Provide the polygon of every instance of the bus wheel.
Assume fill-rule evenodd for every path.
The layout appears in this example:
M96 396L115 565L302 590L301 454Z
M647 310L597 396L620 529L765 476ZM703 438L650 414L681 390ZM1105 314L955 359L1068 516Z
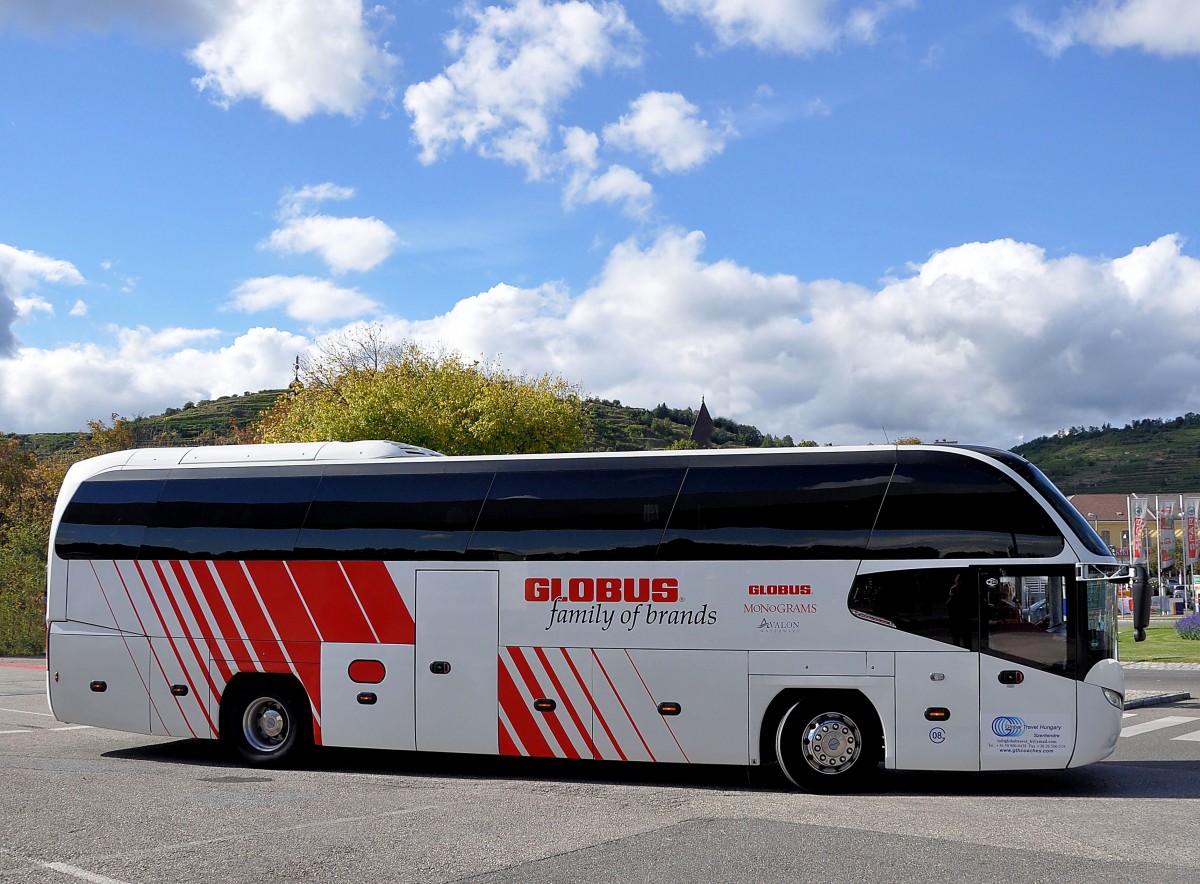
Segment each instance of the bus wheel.
M255 765L265 765L278 763L302 747L307 740L307 716L295 694L284 685L272 682L250 683L222 703L223 719L222 733L242 760Z
M783 772L794 785L812 792L846 791L859 786L878 763L877 753L879 737L872 712L862 703L839 695L826 700L816 697L792 705L780 720L776 730L776 757Z

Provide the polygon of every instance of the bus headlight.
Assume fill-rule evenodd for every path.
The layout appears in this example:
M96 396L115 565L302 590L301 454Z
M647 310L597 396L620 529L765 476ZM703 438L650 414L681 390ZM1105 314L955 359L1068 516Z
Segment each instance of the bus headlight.
M1108 702L1114 707L1119 710L1124 710L1123 699L1122 694L1107 688L1103 688L1103 693Z

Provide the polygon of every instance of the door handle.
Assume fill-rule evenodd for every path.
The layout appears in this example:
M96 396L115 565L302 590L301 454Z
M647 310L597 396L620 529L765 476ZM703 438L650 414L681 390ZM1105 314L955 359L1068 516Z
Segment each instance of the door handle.
M451 670L451 664L447 661L435 661L430 664L429 669L431 673L438 675L443 675L448 674Z
M1018 685L1023 682L1024 676L1022 670L1001 670L998 675L998 679L999 683L1007 685Z

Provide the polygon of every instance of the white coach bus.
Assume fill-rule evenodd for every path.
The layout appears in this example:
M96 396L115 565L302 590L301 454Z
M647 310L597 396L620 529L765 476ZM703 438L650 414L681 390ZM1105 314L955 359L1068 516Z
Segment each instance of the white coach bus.
M1075 767L1108 757L1120 733L1125 682L1116 655L1115 558L1091 528L1036 467L1008 452L952 445L476 457L448 457L388 441L137 450L106 455L74 465L63 485L53 524L48 574L48 697L58 720L147 734L224 739L247 763L275 763L305 745L759 766L776 764L794 784L813 790L842 789L876 768L969 771Z

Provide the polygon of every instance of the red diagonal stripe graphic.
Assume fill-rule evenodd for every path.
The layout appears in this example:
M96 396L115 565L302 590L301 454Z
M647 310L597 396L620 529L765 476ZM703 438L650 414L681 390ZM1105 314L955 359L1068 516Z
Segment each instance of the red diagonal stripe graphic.
M508 647L508 651L528 691L535 699L546 697L545 693L519 647ZM576 760L580 757L558 716L552 713L548 714L539 713L543 717L565 756ZM565 704L565 697L559 700Z
M533 650L542 664L557 694L567 711L578 732L583 738L592 758L597 758L596 749L591 736L590 727L585 726L576 708L559 679L543 648L539 647Z
M254 655L248 642L244 639L210 570L208 563L201 561L188 561L187 566L216 623L216 631L223 640L231 658L235 660L251 661ZM228 683L234 671L231 667L225 666L222 670Z
M219 696L220 691L212 679L207 660L191 635L175 595L159 562L152 561L159 583L180 627L183 637L191 651L196 664L202 671L210 692L210 696ZM195 688L187 668L181 659L179 660L194 694ZM167 632L168 638L174 645L176 638ZM153 592L147 583L147 589L152 597ZM203 708L206 704L197 697ZM207 710L204 711L207 719Z
M171 561L170 566L207 648L210 660L215 660L224 682L228 683L232 673L227 664L223 659L224 654L221 650L197 593L189 577L189 572L180 561ZM220 692L210 678L210 686L213 690L213 696L219 696Z
M509 756L520 756L522 754L513 736L504 722L498 715L498 734L499 754Z
M143 674L124 632L121 633L122 642L137 674L149 699L150 707L154 714L159 716L161 722L161 716L154 702L147 679L150 675L149 671ZM123 630L130 629L118 621L102 579L96 568L95 561L89 563L94 577L114 622ZM145 630L141 623L140 618L129 594L128 589L115 561L112 561L113 569L129 601L135 617L138 619L142 634L145 635Z
M344 561L341 565L371 624L382 643L397 644L415 644L415 623L409 610L385 565L376 561Z
M265 663L271 661L281 661L285 659L283 649L275 639L273 631L240 563L235 561L220 560L213 564L227 595L242 625L259 661Z
M266 609L267 614L286 648L296 674L308 694L313 713L314 740L319 743L321 698L320 673L320 641L316 628L283 562L254 561L243 563Z
M279 561L250 561L243 564L264 605L268 616L281 640L288 645L290 654L293 642L314 642L320 639L315 625L284 563Z
M287 567L324 641L366 643L374 642L374 635L338 562L324 561L297 561L287 563Z
M498 656L498 666L500 703L526 751L529 755L541 757L553 757L554 754L540 730L502 658Z
M646 692L652 704L657 707L657 703L654 697L633 660L628 650L624 651L630 664ZM670 725L666 717L660 716L662 722L668 731L678 747L686 762L691 762Z
M196 699L212 733L216 734L216 729L209 716L204 704L197 694L196 688L178 646L170 634L171 630L168 627L140 563L136 561L133 564L142 583L142 587L157 617L164 637L170 647L189 686L191 695ZM155 649L155 642L150 640L150 652L158 667L164 683L170 686L171 682ZM171 692L172 697L188 730L195 736L195 732L182 705L180 698ZM164 721L164 731L166 726Z
M584 682L574 662L566 649L560 649L577 683L588 699L596 721L598 721L621 760L628 760L621 747L594 698L589 685ZM593 741L593 752L596 758L603 757L596 749Z
M602 663L594 648L591 653L600 670L634 730L639 739L649 755L652 762L657 760L629 711Z

